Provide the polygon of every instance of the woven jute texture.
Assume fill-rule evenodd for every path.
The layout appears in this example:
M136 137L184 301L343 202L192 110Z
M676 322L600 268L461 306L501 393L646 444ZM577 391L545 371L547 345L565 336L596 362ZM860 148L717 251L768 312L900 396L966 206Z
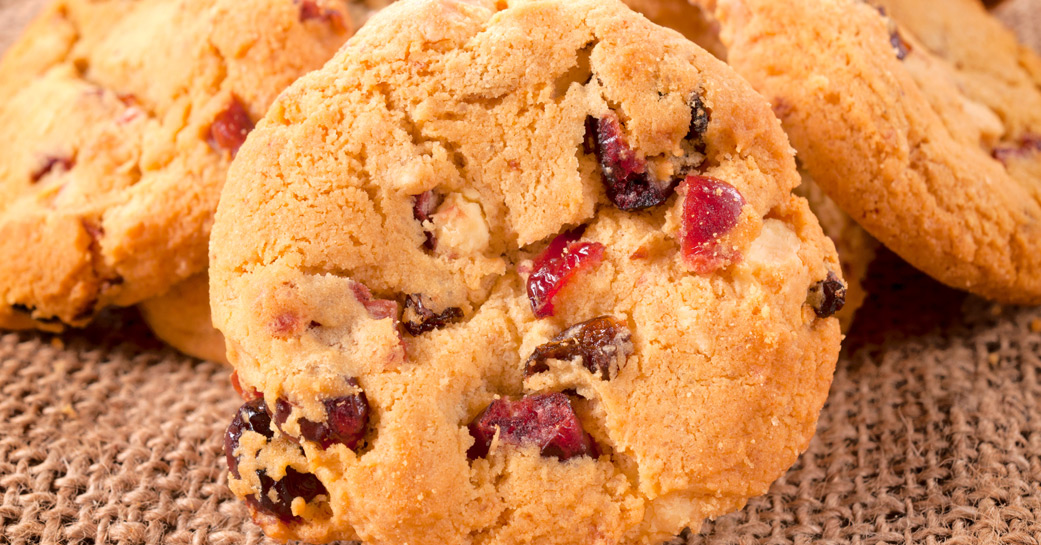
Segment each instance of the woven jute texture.
M751 500L744 510L706 524L699 535L682 535L675 543L709 544L808 543L1041 544L1041 308L1002 308L939 286L885 251L872 267L868 288L874 293L859 315L844 348L831 393L810 448L767 495ZM226 367L182 357L154 340L133 310L106 315L88 329L61 335L0 332L0 543L157 543L230 544L263 542L264 538L226 488L226 467L221 448L223 428L240 402L230 386ZM8 40L35 9L35 2L0 0L0 40Z

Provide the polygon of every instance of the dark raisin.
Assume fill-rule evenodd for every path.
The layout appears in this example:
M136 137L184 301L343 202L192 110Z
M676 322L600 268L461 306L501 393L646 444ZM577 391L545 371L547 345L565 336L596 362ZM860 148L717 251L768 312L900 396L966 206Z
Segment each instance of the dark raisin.
M250 431L258 433L269 439L274 435L271 425L271 419L263 399L258 398L250 401L241 406L226 431L224 444L226 457L229 469L235 478L240 478L238 470L238 459L233 452L238 448L240 439L243 432Z
M417 336L423 333L443 327L449 323L457 321L463 317L463 311L457 307L448 307L440 313L436 313L428 308L424 303L423 298L420 294L411 294L406 297L405 308L402 318L402 325L410 335Z
M708 274L740 258L733 249L722 243L722 239L738 224L745 201L741 194L730 184L713 178L695 175L690 175L684 182L687 189L683 209L681 241L681 248L684 259L693 270L701 274Z
M1027 134L1020 138L1017 143L1009 145L1003 145L995 148L992 153L993 157L1003 163L1007 163L1009 159L1025 156L1031 153L1041 152L1041 135Z
M492 442L497 432L501 443L520 446L527 445L538 446L542 455L548 457L555 457L563 461L576 456L587 455L594 457L598 455L595 443L582 427L568 397L562 393L528 395L517 400L499 399L491 403L469 426L469 431L475 442L467 453L470 460L487 456Z
M368 424L369 406L364 391L356 394L338 397L324 401L326 412L326 421L317 423L303 418L298 419L300 435L303 439L316 443L324 450L335 444L343 444L353 451L364 436ZM275 416L275 424L289 437L297 439L284 431L282 426L288 420L293 407L285 398L279 398L276 403ZM358 387L357 381L353 378L346 381L353 387Z
M313 474L300 472L291 467L287 467L285 474L280 481L275 481L264 471L257 471L261 487L259 494L247 497L246 502L259 511L265 512L275 516L285 523L295 523L303 520L293 514L291 506L294 498L299 497L309 502L319 495L328 495L327 490L318 478Z
M911 50L911 45L905 41L898 30L893 30L890 34L890 42L896 53L897 58L900 60L904 60Z
M599 119L591 122L588 117L586 123L587 130L586 141L593 143L594 151L599 162L603 181L608 199L619 209L628 211L648 208L662 204L674 192L675 180L657 180L647 169L646 161L637 154L628 143L617 115L613 112L609 112Z
M808 295L807 301L813 308L818 317L823 318L827 318L832 316L843 308L847 289L845 284L841 280L834 272L830 271L825 279L818 282L810 288Z
M584 367L605 381L615 377L632 351L631 334L625 323L610 316L601 316L575 325L556 336L551 341L536 348L525 364L525 377L549 370L547 360L551 359L569 361L581 356Z
M69 171L74 165L74 160L68 157L46 156L42 160L40 165L31 173L30 177L32 183L37 183L44 177L56 169L63 171Z
M704 153L705 149L705 143L704 138L708 128L711 113L704 103L701 97L698 93L694 93L691 97L689 103L692 116L688 132L685 139L694 143L699 152Z
M890 43L896 53L898 60L904 60L911 50L911 45L904 40L895 21L887 15L887 10L882 6L874 6L875 8L886 21L890 36Z
M432 190L429 190L413 197L413 210L414 218L420 223L423 228L426 239L423 247L431 251L436 249L436 239L434 234L426 223L432 220L432 216L444 198L438 193Z
M604 246L596 242L578 242L581 230L572 230L557 236L550 244L545 251L534 260L533 269L527 280L527 293L535 316L540 318L554 315L553 300L556 294L580 271L596 266L603 260Z
M219 113L210 126L209 143L214 149L228 151L233 158L246 139L249 132L254 128L254 124L245 108L237 98L232 97L232 101L225 110Z
M254 508L275 516L284 522L299 522L300 518L293 515L291 507L294 498L300 497L309 502L319 495L327 494L325 487L314 475L298 471L288 466L282 480L275 481L263 470L258 470L256 474L260 483L260 490L246 498L246 502ZM248 402L240 407L228 428L225 435L225 453L230 472L236 479L241 478L238 468L238 459L233 452L238 448L243 431L251 431L260 434L268 439L273 438L274 433L271 427L271 419L263 399L258 398Z

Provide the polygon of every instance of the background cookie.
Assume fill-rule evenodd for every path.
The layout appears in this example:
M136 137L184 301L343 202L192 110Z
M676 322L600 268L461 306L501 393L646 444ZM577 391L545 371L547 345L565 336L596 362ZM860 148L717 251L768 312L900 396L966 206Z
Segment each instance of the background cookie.
M185 354L205 360L227 363L225 344L223 335L212 326L208 288L208 276L203 272L175 286L163 295L145 301L138 305L142 316L155 335Z
M735 0L718 2L729 62L771 101L808 172L834 200L872 234L912 264L945 283L1004 302L1035 303L1041 301L1041 160L1035 141L1041 130L1040 62L972 0L922 4L910 1L902 7L929 19L908 23L930 36L921 40L871 5L851 0Z
M376 15L327 66L300 79L269 110L231 168L211 239L211 294L215 325L226 335L239 390L249 402L238 411L226 435L231 487L272 537L321 541L359 538L369 543L657 543L705 519L737 508L779 476L806 446L830 383L840 335L835 312L843 291L834 249L803 201L790 193L799 180L790 147L765 102L721 62L673 32L656 27L615 1L485 2L403 0Z
M126 306L162 293L205 267L208 231L228 163L254 122L284 87L305 71L320 66L353 31L344 4L329 1L251 0L245 2L188 0L105 1L61 0L48 7L4 57L0 67L0 139L6 143L0 154L0 327L60 329L61 324L83 325L100 309L112 305Z

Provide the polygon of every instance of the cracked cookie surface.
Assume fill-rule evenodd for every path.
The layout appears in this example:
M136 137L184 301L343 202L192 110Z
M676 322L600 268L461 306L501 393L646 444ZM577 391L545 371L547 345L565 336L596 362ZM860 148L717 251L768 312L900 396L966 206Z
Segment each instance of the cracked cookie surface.
M655 26L615 0L531 1L402 0L374 16L327 66L300 79L278 99L241 149L229 173L211 238L211 298L215 325L226 335L236 387L247 401L225 435L233 491L249 505L255 520L272 537L316 542L357 538L369 543L656 543L744 504L784 472L807 445L827 392L839 349L839 322L829 315L842 304L836 253L804 201L790 192L799 181L791 148L766 102L719 60L675 33Z
M973 0L955 0L940 3L911 0L881 0L868 3L855 0L718 0L716 8L731 65L771 101L808 172L838 204L875 237L913 265L946 284L1002 302L1032 304L1041 302L1041 135L1041 61Z
M0 153L0 322L0 327L60 329L62 324L83 325L105 306L127 306L160 294L206 267L209 228L229 162L253 125L281 90L303 73L325 62L353 31L346 6L333 1L251 0L245 2L186 0L108 1L58 0L44 11L0 61L0 134L6 145Z

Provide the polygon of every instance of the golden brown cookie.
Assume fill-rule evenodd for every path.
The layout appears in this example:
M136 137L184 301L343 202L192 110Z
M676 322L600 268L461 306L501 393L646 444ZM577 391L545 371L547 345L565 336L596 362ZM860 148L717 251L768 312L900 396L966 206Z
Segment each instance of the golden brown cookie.
M878 239L915 266L943 282L1003 302L1037 304L1041 298L1041 62L973 0L952 0L944 2L882 1L878 7L855 0L720 0L716 11L728 49L728 62L771 101L804 165L828 195Z
M194 276L170 289L167 293L140 303L138 307L144 319L155 335L175 348L185 354L205 360L227 363L226 350L223 335L212 326L208 288L208 276L204 273Z
M301 74L325 62L354 30L344 4L333 0L166 0L120 1L59 0L47 8L0 61L0 237L0 327L60 329L63 324L84 325L102 307L131 305L162 293L205 268L208 231L228 164L247 134L278 93Z
M790 147L767 103L725 65L675 32L657 27L614 0L487 1L401 0L373 17L330 63L291 85L257 126L229 172L211 239L211 299L216 326L226 335L237 387L246 399L225 436L231 487L270 536L314 542L356 538L372 544L656 543L742 505L784 472L807 445L828 389L839 348L838 310L844 290L835 251L803 199L790 194L799 179Z

